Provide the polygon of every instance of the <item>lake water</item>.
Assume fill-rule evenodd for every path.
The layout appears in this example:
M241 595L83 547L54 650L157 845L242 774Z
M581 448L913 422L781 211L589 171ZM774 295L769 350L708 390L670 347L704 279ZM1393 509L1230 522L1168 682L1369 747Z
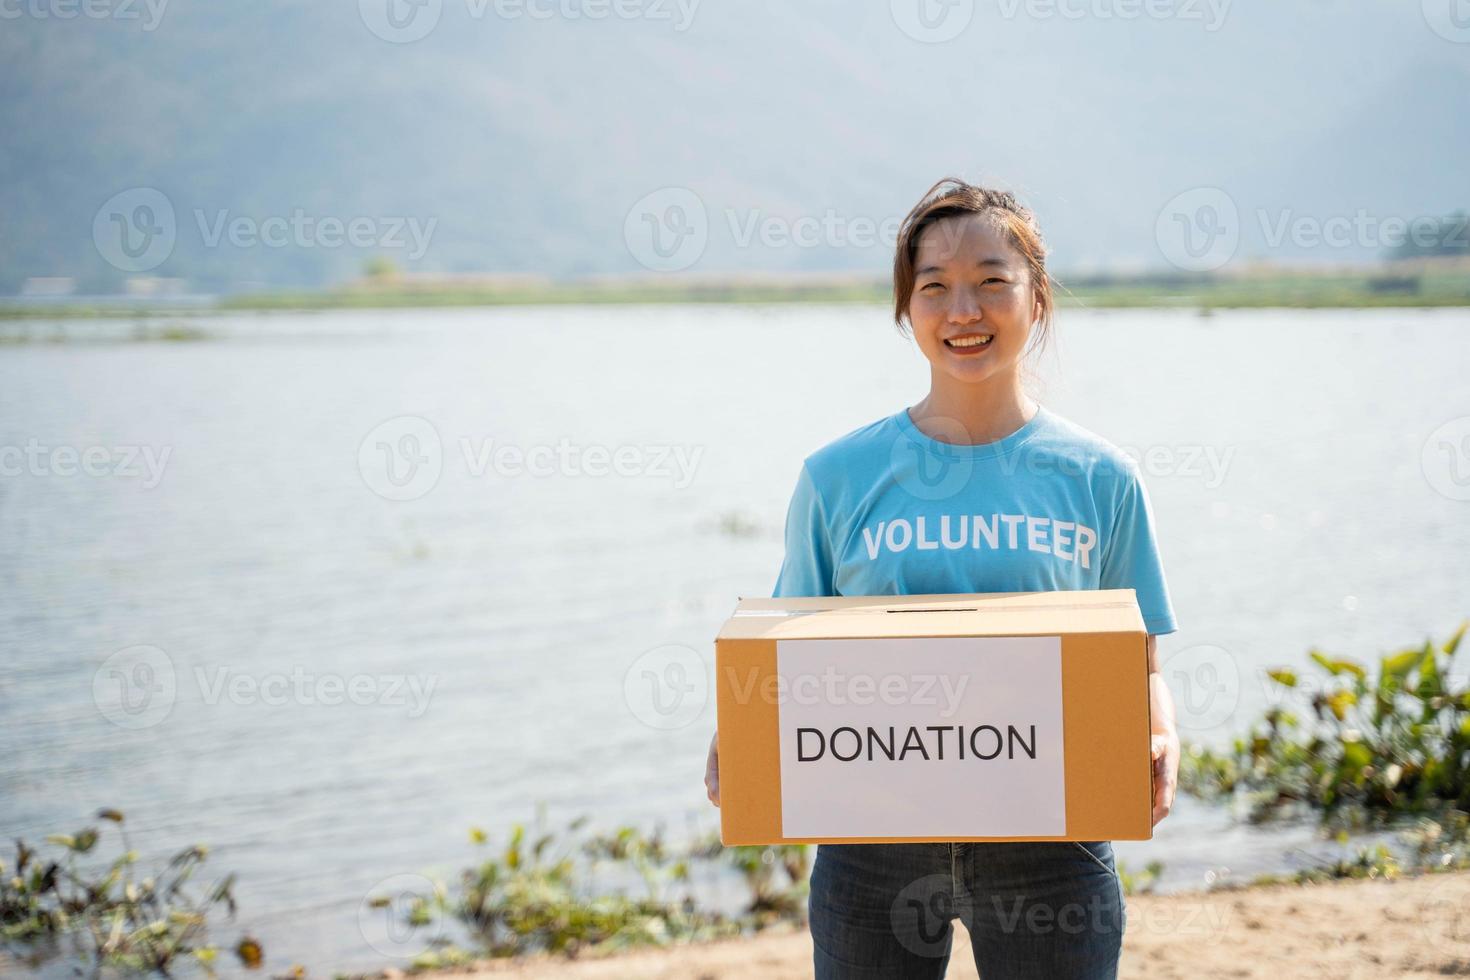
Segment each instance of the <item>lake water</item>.
M599 825L664 823L677 835L718 826L700 783L714 707L701 701L669 728L637 698L637 671L667 655L712 668L712 636L740 595L768 595L781 559L780 522L803 455L828 440L923 397L927 365L874 306L696 306L369 312L207 318L204 342L131 342L132 323L3 324L0 333L33 337L0 352L0 598L5 670L0 675L0 836L33 839L85 825L99 806L124 809L135 845L152 859L197 841L211 844L210 870L239 872L240 924L264 941L272 972L301 961L315 973L387 965L357 927L362 899L395 874L452 874L474 859L466 830L481 825L497 840L544 801L552 827L586 813ZM1470 610L1470 501L1470 311L1064 312L1056 349L1038 364L1037 396L1050 407L1141 455L1181 630L1161 642L1188 738L1217 743L1242 730L1269 699L1263 668L1305 663L1308 647L1361 658L1449 633ZM1252 833L1187 800L1150 843L1118 845L1129 865L1164 860L1170 887L1200 886L1207 871L1291 867L1316 846L1305 829Z

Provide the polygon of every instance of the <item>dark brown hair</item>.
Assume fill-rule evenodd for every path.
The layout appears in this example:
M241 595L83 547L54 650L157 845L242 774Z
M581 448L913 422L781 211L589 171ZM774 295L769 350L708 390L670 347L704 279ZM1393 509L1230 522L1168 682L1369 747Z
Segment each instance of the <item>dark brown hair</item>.
M1034 213L1018 201L1012 192L973 185L954 177L947 177L934 184L907 216L900 227L894 263L894 319L900 331L910 330L909 310L915 279L915 264L917 248L923 233L943 219L970 214L985 215L996 222L1028 267L1034 295L1042 308L1038 322L1041 328L1036 345L1044 344L1052 329L1054 306L1052 282L1045 268L1046 248Z

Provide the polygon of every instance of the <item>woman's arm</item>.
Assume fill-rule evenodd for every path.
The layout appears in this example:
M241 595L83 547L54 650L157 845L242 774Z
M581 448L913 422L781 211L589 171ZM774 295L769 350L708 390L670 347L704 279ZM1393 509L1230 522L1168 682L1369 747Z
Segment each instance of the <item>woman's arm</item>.
M1153 762L1154 797L1153 802L1152 821L1155 826L1170 813L1175 796L1180 755L1180 741L1177 733L1173 699L1161 673L1158 658L1156 636L1149 634L1147 642L1149 697L1151 724L1151 754Z
M717 807L720 805L719 787L718 748L718 731L712 738L708 752L705 782L707 796L711 803Z

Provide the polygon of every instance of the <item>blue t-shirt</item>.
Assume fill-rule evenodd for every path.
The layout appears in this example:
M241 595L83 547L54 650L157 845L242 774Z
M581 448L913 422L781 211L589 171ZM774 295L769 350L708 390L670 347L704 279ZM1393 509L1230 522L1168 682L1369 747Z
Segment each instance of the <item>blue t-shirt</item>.
M775 597L969 593L1134 588L1148 633L1168 634L1177 628L1162 569L1148 497L1135 461L1101 437L1041 407L1031 420L1000 441L976 445L945 443L922 433L905 410L844 435L806 458L790 504L785 527L786 554L774 592Z

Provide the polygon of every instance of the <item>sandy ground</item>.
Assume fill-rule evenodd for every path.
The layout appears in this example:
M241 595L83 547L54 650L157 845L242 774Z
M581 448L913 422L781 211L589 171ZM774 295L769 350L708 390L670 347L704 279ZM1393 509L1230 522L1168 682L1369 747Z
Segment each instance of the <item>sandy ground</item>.
M1234 891L1129 898L1121 978L1242 978L1364 980L1388 977L1435 978L1470 975L1470 872L1389 881L1344 882L1310 886L1276 886ZM793 980L812 976L810 935L803 929L758 937L571 962L536 959L450 971L455 977L587 980ZM977 978L966 932L957 925L948 978Z

